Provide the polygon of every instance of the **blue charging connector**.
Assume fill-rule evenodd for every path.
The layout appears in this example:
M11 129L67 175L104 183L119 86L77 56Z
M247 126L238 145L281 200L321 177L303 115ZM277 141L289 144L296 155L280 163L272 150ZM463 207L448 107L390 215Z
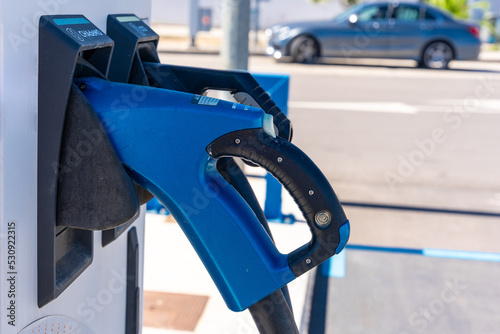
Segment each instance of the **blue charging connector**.
M230 309L234 311L243 310L285 285L298 276L340 251L348 240L348 222L335 194L324 176L309 158L292 144L275 135L271 117L260 109L198 95L160 89L111 82L95 78L83 78L77 83L99 117L118 156L135 182L149 191L172 213L200 257ZM242 157L264 167L282 182L301 209L314 237L310 243L289 254L280 254L249 206L238 193L216 170L217 159L224 156Z

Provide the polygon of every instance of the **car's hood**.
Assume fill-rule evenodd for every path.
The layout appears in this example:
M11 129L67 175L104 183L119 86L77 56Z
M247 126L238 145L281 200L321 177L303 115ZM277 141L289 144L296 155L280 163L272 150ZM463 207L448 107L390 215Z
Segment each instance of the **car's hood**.
M271 27L270 28L273 33L276 33L280 31L280 29L285 28L290 29L288 30L299 29L304 30L318 28L326 26L326 25L331 26L336 23L332 20L324 20L320 21L312 21L294 22L284 23L275 25Z

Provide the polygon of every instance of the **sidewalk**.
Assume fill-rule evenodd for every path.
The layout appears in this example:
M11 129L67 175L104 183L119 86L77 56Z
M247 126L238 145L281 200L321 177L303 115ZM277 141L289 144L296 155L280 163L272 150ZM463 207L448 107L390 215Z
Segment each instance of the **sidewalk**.
M233 334L238 333L257 334L257 330L249 311L233 312L228 309L216 287L185 235L172 217L148 213L146 216L144 282L144 305L143 334ZM312 236L306 223L287 224L271 223L270 225L278 250L283 253L288 253L309 241ZM306 301L307 287L312 272L308 272L288 284L296 323L300 326ZM252 177L249 180L260 203L264 202L266 194L266 183L264 179ZM289 195L283 192L283 212L300 218L300 212ZM250 175L259 175L263 170L251 168Z
M218 54L220 50L222 34L222 30L218 27L214 27L211 31L205 32L206 31L198 32L194 47L190 45L189 27L184 25L178 25L159 23L152 23L153 30L160 35L160 39L159 50L163 52L176 53ZM255 36L252 30L250 36L249 50L251 55L265 55L267 40L263 30L258 32L258 42L255 44ZM479 61L494 62L500 62L500 50L496 50L492 45L484 44L479 57Z
M257 333L254 322L248 311L238 312L233 312L228 309L211 279L192 247L178 225L173 220L161 215L146 214L146 235L144 287L145 292L144 309L143 334L225 334L244 333L248 334ZM271 228L277 241L290 249L296 248L297 240L302 239L304 234L308 233L307 225L298 223L293 225L271 224ZM289 283L289 288L297 324L300 325L306 296L309 272Z
M209 31L201 31L197 33L194 48L191 44L189 32L189 27L184 25L176 25L160 23L152 23L152 29L160 35L159 51L175 53L189 53L212 54L218 54L221 46L222 30L218 27L214 27ZM255 34L251 30L249 37L249 50L252 55L264 55L267 41L264 31L259 31L257 38L257 43L255 43Z
M490 62L500 62L500 51L493 51L483 47L481 52L479 56L479 60L481 61Z

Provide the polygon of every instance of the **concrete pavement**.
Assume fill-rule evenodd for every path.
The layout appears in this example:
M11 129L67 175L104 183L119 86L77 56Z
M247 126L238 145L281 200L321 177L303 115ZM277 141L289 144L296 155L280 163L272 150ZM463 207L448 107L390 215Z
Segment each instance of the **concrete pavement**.
M144 291L180 294L186 296L202 296L209 299L201 315L189 320L194 322L194 330L190 331L182 330L173 322L169 328L150 322L144 322L143 334L176 334L187 333L210 334L228 334L243 333L247 334L258 333L254 323L248 311L237 313L233 312L228 309L203 265L177 224L163 215L147 214L146 222ZM279 224L270 224L273 234L281 252L288 252L298 247L299 243L309 234L308 227L304 224L285 225ZM297 322L300 326L305 300L309 274L305 274L288 285ZM167 310L158 316L166 319L178 316L178 311L174 309ZM189 308L189 302L185 303L181 301L175 308ZM145 313L154 312L154 308L145 308Z

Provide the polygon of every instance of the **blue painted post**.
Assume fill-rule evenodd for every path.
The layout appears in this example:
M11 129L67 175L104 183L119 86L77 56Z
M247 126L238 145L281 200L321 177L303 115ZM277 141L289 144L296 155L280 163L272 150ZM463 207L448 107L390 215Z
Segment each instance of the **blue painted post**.
M282 111L284 114L288 114L289 82L289 76L282 74L253 74L255 78L263 88L272 98L276 104ZM266 184L266 196L264 208L264 212L267 219L275 219L282 220L282 211L281 213L282 199L281 195L282 189L282 185L269 173L265 176Z

